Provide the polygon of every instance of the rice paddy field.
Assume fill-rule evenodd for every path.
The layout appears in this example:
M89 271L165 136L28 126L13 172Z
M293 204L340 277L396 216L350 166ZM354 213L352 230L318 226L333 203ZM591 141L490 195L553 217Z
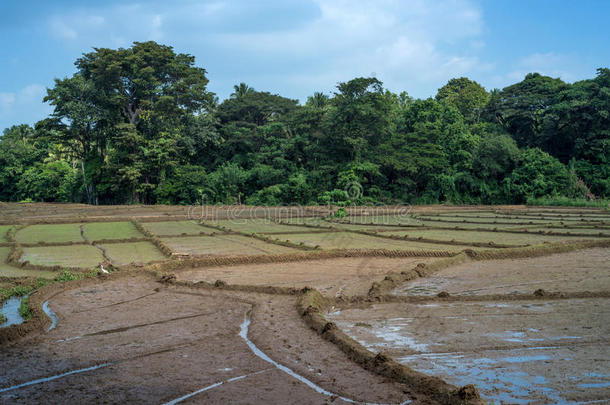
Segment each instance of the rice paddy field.
M57 246L27 247L23 248L23 254L21 258L22 263L26 262L32 265L46 267L55 267L57 266L65 268L91 268L96 267L105 260L102 254L96 247L88 245L69 245L67 246Z
M217 231L213 228L205 227L194 221L187 220L185 221L166 221L142 223L142 227L154 234L158 236L169 236L190 235L209 234Z
M241 219L237 218L232 220L224 220L209 222L215 226L230 229L234 231L248 233L277 233L300 232L306 231L309 229L302 227L279 224L269 219L264 218L258 219Z
M255 403L495 404L610 403L610 311L610 210L582 208L505 206L350 207L339 217L336 207L196 207L132 206L98 207L73 204L0 204L0 348L0 403ZM29 309L29 317L20 316L22 307Z
M82 225L83 233L85 239L90 241L111 240L115 240L135 238L139 238L144 237L131 222L99 222L97 223L89 223Z
M81 233L80 224L65 224L49 225L45 224L37 225L35 224L18 230L15 237L17 242L25 244L37 244L42 243L46 244L53 243L82 242L83 240Z
M117 265L126 265L132 263L145 263L155 261L160 261L165 259L165 257L155 245L147 241L142 242L131 242L107 244L100 245L101 249L103 249L105 255L109 258L111 262Z
M296 252L296 249L264 242L250 237L238 235L218 235L216 236L188 236L181 238L166 238L162 239L164 243L177 253L191 255L212 255L219 256L242 255L277 254Z

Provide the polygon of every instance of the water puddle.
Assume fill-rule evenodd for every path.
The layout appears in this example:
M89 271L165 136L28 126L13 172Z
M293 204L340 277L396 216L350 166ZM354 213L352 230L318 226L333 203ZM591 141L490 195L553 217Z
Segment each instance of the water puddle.
M19 312L20 305L22 300L28 296L15 296L11 297L3 303L1 311L4 316L6 320L0 327L9 327L7 326L22 324L24 321Z
M185 395L181 397L165 403L162 405L174 405L183 401L199 394L213 389L225 384L241 380L251 376L257 375L271 370L272 369L267 369L248 374L235 377L222 381L215 383L195 391Z
M304 377L298 374L291 369L273 360L258 348L248 337L248 331L251 320L249 314L241 325L239 336L243 339L254 354L258 357L274 366L280 370L308 386L318 393L330 397L335 397L347 403L374 405L382 405L371 403L358 401L348 398L339 395L326 390ZM408 400L399 405L409 404L412 400Z
M42 308L46 315L52 320L52 324L47 328L47 332L55 328L58 322L58 318L56 314L49 308L49 302L48 300L43 303L43 304Z
M48 377L46 377L30 381L20 384L4 388L0 388L0 393L6 392L25 387L46 382L52 381L67 376L80 373L91 371L112 365L115 363L109 362L81 369L79 369Z

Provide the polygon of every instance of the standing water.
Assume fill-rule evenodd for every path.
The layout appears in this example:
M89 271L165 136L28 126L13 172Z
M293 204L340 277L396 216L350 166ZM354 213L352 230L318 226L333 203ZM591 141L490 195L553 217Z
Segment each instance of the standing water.
M4 316L6 320L0 327L6 327L23 323L24 321L19 312L20 305L22 300L28 296L14 296L5 301L2 307L1 311Z

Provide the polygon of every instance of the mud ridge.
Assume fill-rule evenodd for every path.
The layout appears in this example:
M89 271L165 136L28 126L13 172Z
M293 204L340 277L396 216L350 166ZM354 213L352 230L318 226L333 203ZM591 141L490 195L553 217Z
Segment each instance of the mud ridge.
M168 246L157 236L142 226L140 222L134 218L132 218L131 221L138 231L139 231L152 243L167 257L170 257L176 253Z
M369 371L406 385L412 393L424 395L433 399L441 404L483 404L477 389L472 384L459 388L447 383L439 378L426 375L402 365L383 353L375 354L367 349L344 333L333 323L326 320L322 313L328 308L328 301L315 289L304 289L297 302L297 310L306 323L323 338L333 343L347 355L350 359Z
M281 254L250 255L248 256L219 256L215 255L197 256L192 256L145 265L142 268L153 271L171 271L199 267L214 267L227 265L279 263L336 258L363 257L386 257L393 258L416 257L452 257L459 253L446 251L398 250L376 249L338 249L336 250L318 250L312 251ZM129 269L135 267L132 265L128 265L120 268Z
M300 244L286 240L285 241L275 238L273 238L265 234L245 232L237 231L226 227L203 222L199 223L204 226L219 230L225 232L233 232L243 236L250 237L260 240L264 242L282 246L289 247L301 250L315 250L315 248L310 247Z
M38 333L42 333L52 325L52 319L47 316L43 309L44 302L49 300L56 295L68 290L84 286L93 285L107 281L130 277L136 274L155 278L154 274L147 272L132 272L125 271L121 272L116 272L106 275L95 277L89 277L82 279L61 283L50 284L40 288L29 295L29 305L32 316L30 320L18 325L14 325L0 329L0 346L11 343L17 343L24 337Z

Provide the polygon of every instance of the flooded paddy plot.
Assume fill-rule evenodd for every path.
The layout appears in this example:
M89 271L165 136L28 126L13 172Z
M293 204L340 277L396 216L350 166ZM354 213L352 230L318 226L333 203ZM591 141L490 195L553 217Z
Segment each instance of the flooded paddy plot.
M380 234L387 235L407 236L414 238L423 238L450 242L453 240L468 243L489 243L501 245L512 245L516 246L531 245L537 245L546 242L556 242L587 239L582 236L560 236L536 234L516 233L505 233L498 231L470 231L448 230L428 230L408 229L410 230L384 231Z
M80 224L57 224L49 225L45 224L39 225L31 225L17 231L16 236L16 240L21 243L32 244L37 244L42 242L49 243L84 242L81 235Z
M96 247L89 245L72 245L70 246L27 247L23 248L24 253L20 260L23 262L28 262L34 265L47 266L59 266L69 268L88 268L95 267L104 260L102 253Z
M162 253L155 245L150 242L133 242L129 243L119 243L105 244L101 245L107 255L114 264L120 265L124 265L132 263L148 263L148 262L164 260L166 258Z
M51 279L55 278L56 274L55 272L42 270L33 270L16 267L6 263L7 258L10 253L11 248L7 247L0 247L0 277L37 277L42 278Z
M131 222L99 222L95 223L88 223L83 225L83 230L84 236L88 241L111 240L139 238L144 237Z
M405 241L391 239L372 236L349 232L330 232L328 233L316 233L283 235L280 239L286 239L296 243L302 243L307 246L312 247L319 246L323 249L377 249L400 250L432 250L455 251L461 251L469 246L461 246Z
M530 294L540 288L546 291L576 292L589 291L610 291L610 248L595 248L537 258L495 260L491 261L469 262L442 270L429 277L414 280L398 288L394 293L408 295L435 295L443 290L453 295L469 295L508 294L513 293Z
M520 226L529 225L543 225L553 223L559 223L559 221L531 219L521 219L499 218L468 218L457 216L436 216L438 217L430 216L418 216L417 219L423 222L435 222L439 224L448 223L467 223L487 225L522 225Z
M238 232L259 233L307 232L311 229L308 228L279 224L269 219L260 218L258 219L234 219L228 220L210 221L211 224L228 228Z
M227 266L187 270L175 274L179 280L195 282L204 281L211 283L221 280L229 284L252 285L263 285L301 288L306 286L316 288L323 294L329 296L339 296L366 295L373 281L381 280L388 272L398 272L410 270L420 263L429 263L435 260L430 258L346 258L302 261L296 262Z
M188 220L183 221L173 221L151 222L146 222L140 223L144 228L156 235L163 236L194 235L207 234L220 231L213 228L203 226L194 221Z
M605 299L573 299L575 300L488 302L432 302L425 304L378 304L366 309L348 309L332 313L327 317L370 350L388 353L400 362L419 371L438 376L453 384L474 383L479 389L483 398L493 403L560 403L572 401L592 401L610 398L610 348L608 336L610 332L610 310Z
M264 242L254 238L237 235L217 235L215 236L192 236L176 238L162 238L163 242L173 250L179 253L197 255L252 255L269 254L290 253L297 252L300 250Z
M373 224L378 225L420 225L421 221L409 214L398 215L388 214L381 214L377 215L373 215L367 216L368 215L349 216L342 221L359 225Z

